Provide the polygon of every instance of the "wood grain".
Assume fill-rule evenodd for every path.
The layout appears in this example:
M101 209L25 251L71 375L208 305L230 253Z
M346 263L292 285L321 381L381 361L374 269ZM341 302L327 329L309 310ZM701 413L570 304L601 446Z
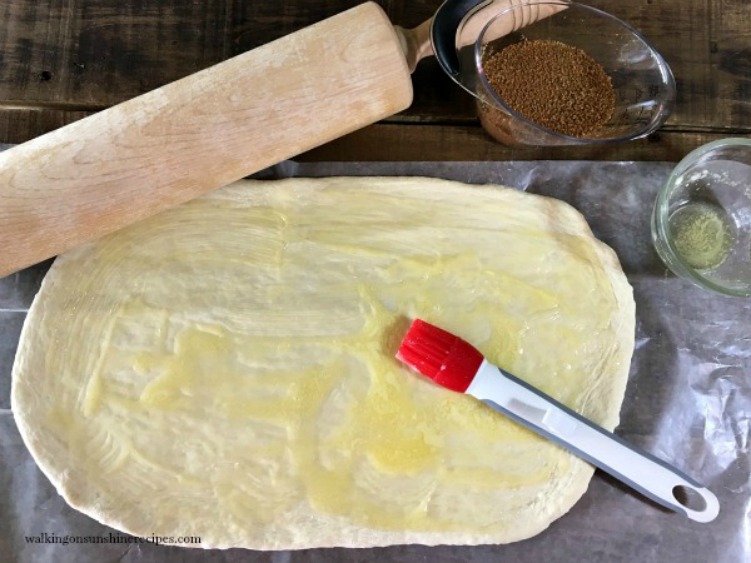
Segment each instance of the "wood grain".
M274 1L205 0L196 3L171 0L7 0L0 4L0 16L6 23L0 30L0 142L20 143L94 111L105 108L296 30L358 4L360 0ZM678 105L662 132L672 137L687 134L685 145L691 146L697 134L751 134L751 11L746 0L588 0L590 4L610 12L641 30L671 64L678 84ZM415 94L413 105L388 123L438 125L439 131L420 129L429 137L445 134L445 125L477 126L473 100L442 73L434 59L421 62L414 76ZM440 0L378 0L394 23L413 28L432 15ZM571 149L547 149L536 152L549 158L571 153ZM639 154L637 149L621 148L618 154ZM466 153L465 147L456 147L455 157ZM411 138L417 129L403 133Z
M507 147L496 142L480 128L469 125L405 124L379 123L356 132L306 153L295 159L302 161L322 161L345 162L368 161L488 161L521 160L599 160L622 161L677 161L698 146L728 136L724 133L673 133L661 131L650 136L636 141L599 146L540 147L528 148Z
M365 4L141 96L132 99L0 154L0 239L5 245L0 257L1 276L173 206L400 111L412 102L412 84L400 43L390 22L376 3Z

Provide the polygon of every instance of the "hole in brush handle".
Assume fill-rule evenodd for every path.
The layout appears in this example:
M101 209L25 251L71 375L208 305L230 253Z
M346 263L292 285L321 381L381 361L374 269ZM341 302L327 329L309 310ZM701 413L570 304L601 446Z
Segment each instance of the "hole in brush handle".
M676 503L683 508L688 518L701 523L707 523L713 521L719 513L720 508L718 499L709 489L701 487L695 487L690 484L681 483L671 488L671 494Z
M676 485L672 490L673 497L680 505L692 510L699 511L704 511L708 505L707 501L701 493L695 489L691 487L683 485Z

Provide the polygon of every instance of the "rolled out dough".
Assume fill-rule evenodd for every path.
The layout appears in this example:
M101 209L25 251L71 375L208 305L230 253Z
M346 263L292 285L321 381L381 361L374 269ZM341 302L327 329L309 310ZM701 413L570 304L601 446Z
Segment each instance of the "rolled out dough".
M498 187L472 187L442 180L402 178L333 178L266 183L240 182L61 256L50 270L26 320L14 369L12 405L21 434L37 463L71 506L110 526L135 535L201 536L202 547L288 549L328 546L374 546L402 543L467 544L512 542L537 534L569 509L587 488L593 468L472 399L440 388L399 364L393 356L411 318L420 317L474 343L488 358L610 430L617 424L635 335L633 294L612 251L594 238L580 214L562 202Z

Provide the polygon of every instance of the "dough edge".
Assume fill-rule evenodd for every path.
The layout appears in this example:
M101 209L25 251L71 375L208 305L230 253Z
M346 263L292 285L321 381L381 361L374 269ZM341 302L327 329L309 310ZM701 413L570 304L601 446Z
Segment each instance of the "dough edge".
M566 223L567 230L590 240L601 262L619 306L619 341L614 346L624 358L622 370L612 380L609 397L599 397L610 407L602 426L612 431L618 424L620 408L625 393L635 334L635 306L632 289L626 278L616 254L609 246L595 238L587 222L580 212L564 201L495 184L473 185L439 178L386 176L336 176L319 178L289 178L265 181L241 180L202 197L207 198L233 199L247 197L246 191L257 185L292 186L300 182L316 184L315 188L334 189L343 184L362 183L397 190L414 185L425 187L438 184L450 184L468 191L474 190L503 192L505 197L526 199L538 206L557 223ZM364 528L350 524L335 529L333 534L318 538L315 543L297 538L282 545L267 536L266 542L250 543L229 543L204 541L200 544L181 544L181 547L212 549L241 548L259 550L296 550L333 547L364 548L414 544L429 546L446 545L487 545L511 543L530 538L542 532L571 509L587 490L594 470L590 465L577 482L570 482L559 488L560 496L554 500L556 506L548 522L522 523L513 534L495 536L480 532L397 532ZM23 403L17 382L23 372L35 339L32 333L44 313L44 304L40 297L53 289L65 264L88 252L97 242L93 241L80 246L58 257L46 275L25 319L12 372L11 395L11 408L22 438L39 468L69 505L104 525L134 536L148 537L156 531L147 527L140 528L127 525L124 518L87 501L89 495L71 487L66 474L59 475L53 459L47 453L42 439L19 407ZM333 517L331 522L344 521L342 517ZM168 532L156 532L160 535L172 535Z

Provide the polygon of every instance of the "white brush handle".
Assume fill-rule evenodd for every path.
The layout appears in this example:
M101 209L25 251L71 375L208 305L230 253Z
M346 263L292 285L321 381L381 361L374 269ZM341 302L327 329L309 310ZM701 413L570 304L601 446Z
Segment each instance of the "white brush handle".
M719 501L713 493L667 463L637 448L578 414L545 394L488 362L484 361L466 392L531 430L557 443L658 503L695 521L705 523L714 520L719 512ZM699 510L688 508L675 494L682 487L701 496L705 506Z

